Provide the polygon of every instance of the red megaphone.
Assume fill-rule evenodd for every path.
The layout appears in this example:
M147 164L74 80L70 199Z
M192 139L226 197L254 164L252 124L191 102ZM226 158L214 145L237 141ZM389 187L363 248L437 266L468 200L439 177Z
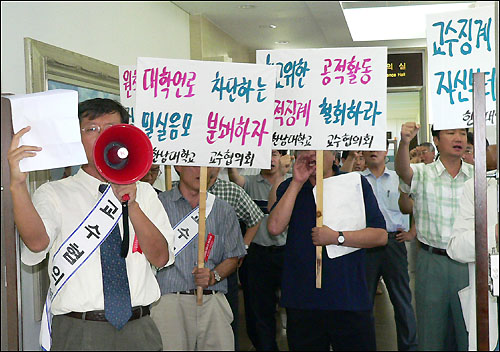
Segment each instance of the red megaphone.
M131 184L143 178L147 173L151 167L153 160L153 150L151 142L145 133L138 128L127 124L119 124L110 127L103 131L96 141L93 151L94 162L99 173L107 180L112 183L119 184ZM129 248L128 207L129 194L125 194L121 199L122 205L123 235L120 256L126 258Z
M103 131L96 141L93 151L94 160L96 167L101 175L107 180L112 183L119 184L131 184L143 178L147 173L151 167L153 160L153 147L147 135L141 130L133 125L123 124L119 124L110 127Z

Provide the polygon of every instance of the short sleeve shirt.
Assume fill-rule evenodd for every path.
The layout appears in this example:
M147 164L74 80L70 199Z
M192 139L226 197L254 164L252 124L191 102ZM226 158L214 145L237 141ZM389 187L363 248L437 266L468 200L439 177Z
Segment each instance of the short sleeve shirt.
M260 225L258 230L252 242L262 246L283 246L286 242L286 231L276 236L271 236L267 230L268 211L267 207L268 205L269 193L272 187L270 183L259 174L255 175L250 175L244 176L245 180L244 189L252 199L259 207L265 215L264 219Z
M289 223L287 241L285 247L282 287L281 305L289 308L313 310L329 310L366 311L372 308L367 290L365 268L365 250L363 249L331 260L323 250L322 275L322 289L316 289L315 271L316 249L312 242L311 234L312 228L316 226L316 205L313 193L313 187L309 180L303 186L296 199ZM369 183L365 178L361 177L366 220L366 227L385 229L385 221ZM291 178L285 181L277 188L277 203L281 199L291 182ZM332 194L340 203L342 199L342 194Z
M207 191L229 203L234 208L239 220L245 223L248 228L256 225L264 218L264 214L261 210L246 192L239 186L233 182L217 179L215 182Z
M436 248L446 249L448 243L450 239L454 221L459 209L460 201L463 191L464 183L473 176L473 166L463 162L459 173L453 178L447 171L439 158L434 162L427 165L423 163L415 164L410 165L413 170L413 176L410 189L409 194L414 200L414 206L413 213L415 220L418 240L423 243ZM408 186L400 179L401 187L403 191L408 190Z
M212 270L227 258L243 257L246 253L239 224L234 209L225 201L216 197L211 211L206 220L206 232L214 235L215 239L207 261L204 266ZM162 269L157 272L157 278L162 295L169 293L196 289L192 271L197 264L198 252L198 242L197 237L177 255L174 265ZM171 190L160 194L159 198L167 213L175 233L176 226L192 209L191 205L182 195L177 186ZM223 280L207 288L225 293L227 292L227 280Z
M36 190L33 197L33 203L43 222L50 241L49 245L46 250L38 253L31 252L23 243L21 250L21 257L23 262L28 265L34 265L42 261L49 252L49 273L52 268L52 257L65 240L79 225L90 212L100 197L99 186L102 182L80 169L76 175L57 181L45 183ZM99 248L97 249L66 283L56 297L52 305L52 313L56 315L63 314L73 311L82 312L104 309L104 299L102 285L102 273ZM125 260L130 288L132 306L144 306L155 302L160 296L160 290L155 278L151 265L144 254L137 252L132 252L132 243L135 236L135 230L129 219L130 247L129 252ZM142 210L145 214L164 236L168 244L169 250L169 260L167 265L171 265L174 261L173 246L173 231L168 218L154 190L150 184L138 181L137 186L136 200ZM119 220L120 231L123 237L123 222Z

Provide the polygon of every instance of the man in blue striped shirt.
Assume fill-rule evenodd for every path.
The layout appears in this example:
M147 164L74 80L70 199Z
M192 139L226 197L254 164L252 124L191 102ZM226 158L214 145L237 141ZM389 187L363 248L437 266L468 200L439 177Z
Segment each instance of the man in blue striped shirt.
M156 274L162 296L152 308L151 316L156 323L162 337L164 350L234 350L234 339L230 323L234 319L229 305L224 295L227 291L227 277L236 270L238 259L246 254L240 228L235 211L229 204L216 197L212 208L206 219L206 231L209 236L213 235L213 245L207 256L204 269L197 268L198 240L193 240L177 254L175 263L166 270L161 270ZM168 215L177 237L176 227L199 203L200 167L176 166L175 168L180 177L178 186L169 191L161 193L159 197ZM199 285L204 288L203 306L196 306L196 289Z
M366 271L368 290L373 304L378 282L382 276L388 289L390 300L394 307L398 347L398 351L413 351L417 349L417 339L415 314L411 302L411 293L409 283L407 252L404 239L408 237L408 220L401 212L398 204L399 196L399 177L396 172L387 168L385 164L385 159L387 155L387 150L383 151L364 151L363 155L368 168L361 173L371 185L380 210L384 216L388 237L387 245L379 247L370 248L366 250Z

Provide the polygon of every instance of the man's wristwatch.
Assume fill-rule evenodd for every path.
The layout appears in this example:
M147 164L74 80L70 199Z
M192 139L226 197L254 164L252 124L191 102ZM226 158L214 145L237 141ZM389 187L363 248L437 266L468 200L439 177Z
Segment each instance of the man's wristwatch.
M341 231L337 232L339 233L338 238L338 244L339 246L343 245L344 241L345 243L345 238L343 232Z
M215 270L213 270L215 281L216 283L220 282L222 278L221 277L217 271Z

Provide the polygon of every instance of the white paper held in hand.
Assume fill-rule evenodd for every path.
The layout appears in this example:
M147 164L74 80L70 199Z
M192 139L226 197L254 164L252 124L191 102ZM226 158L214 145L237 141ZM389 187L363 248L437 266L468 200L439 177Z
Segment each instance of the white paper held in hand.
M11 103L12 118L14 134L18 132L24 127L31 126L31 130L21 138L20 145L28 145L41 147L43 151L37 152L36 156L20 160L20 171L25 172L51 169L88 163L83 145L81 141L80 128L78 117L78 91L59 89L38 93L8 96Z
M354 172L324 179L323 184L323 224L336 231L354 231L364 229L366 225L365 208L360 174ZM351 247L334 245L326 245L327 255L331 259L351 253L360 249ZM316 187L313 187L313 193L316 200Z

